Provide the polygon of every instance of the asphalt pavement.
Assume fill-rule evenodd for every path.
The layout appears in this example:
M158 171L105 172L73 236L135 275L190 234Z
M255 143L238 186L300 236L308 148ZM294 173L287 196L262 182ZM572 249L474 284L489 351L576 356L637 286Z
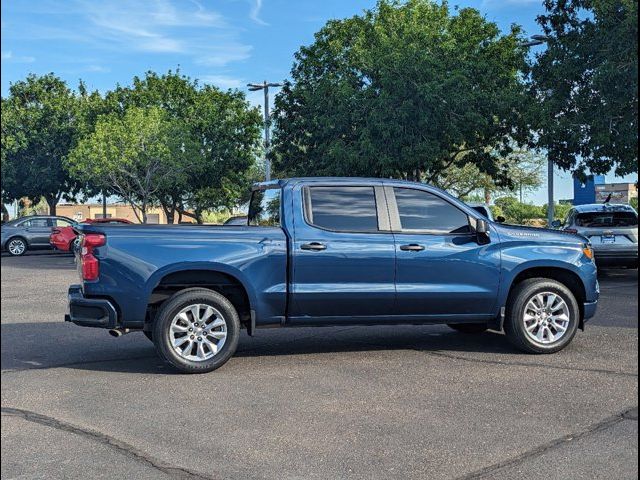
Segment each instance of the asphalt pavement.
M238 352L224 367L208 375L178 375L157 358L152 344L139 332L113 339L105 331L64 324L67 285L78 281L72 256L44 253L17 258L1 257L2 479L171 478L202 479L481 479L637 479L638 331L637 271L613 270L601 272L602 297L598 314L562 353L543 356L525 355L511 348L501 334L462 335L442 326L345 327L259 330L254 337L242 336Z

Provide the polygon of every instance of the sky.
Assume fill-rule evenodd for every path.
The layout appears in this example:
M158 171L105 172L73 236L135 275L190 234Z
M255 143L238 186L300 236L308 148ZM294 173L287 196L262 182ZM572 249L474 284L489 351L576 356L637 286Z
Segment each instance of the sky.
M1 2L1 94L6 97L10 84L31 73L42 74L53 72L75 87L81 78L89 88L105 92L118 84L127 86L135 75L143 76L146 71L164 72L179 68L182 73L224 89L235 88L245 91L247 82L280 81L288 78L294 54L300 47L313 42L313 36L328 20L353 16L375 5L374 0L77 0L11 0ZM541 32L534 19L543 12L542 0L450 0L450 6L475 7L506 32L513 23L521 25L529 36ZM555 198L572 198L572 182L569 173L555 172ZM528 200L540 204L546 202L546 185L528 196ZM261 92L247 92L249 101L261 106L262 96ZM637 181L637 175L617 179L610 173L606 181Z

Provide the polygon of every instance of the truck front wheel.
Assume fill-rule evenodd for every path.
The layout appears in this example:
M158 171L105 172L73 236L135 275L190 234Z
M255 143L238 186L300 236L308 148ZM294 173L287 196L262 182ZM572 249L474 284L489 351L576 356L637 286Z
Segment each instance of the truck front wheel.
M509 341L521 350L530 353L554 353L561 350L570 343L576 333L580 318L580 312L578 304L574 295L565 285L552 279L538 278L532 278L522 282L515 287L509 298L504 326L506 335Z
M165 361L183 373L202 373L209 372L218 368L228 361L235 352L238 344L240 329L239 317L233 305L221 294L205 288L190 288L176 293L161 306L156 315L151 336L159 354Z

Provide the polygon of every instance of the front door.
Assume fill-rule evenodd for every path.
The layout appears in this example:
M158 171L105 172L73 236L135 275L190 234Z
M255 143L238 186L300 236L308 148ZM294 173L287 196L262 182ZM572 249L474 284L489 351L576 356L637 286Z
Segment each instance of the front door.
M389 199L391 222L394 231L396 251L396 287L397 291L396 314L402 315L440 317L445 321L449 315L457 320L484 318L494 314L500 275L500 252L497 243L479 244L476 234L470 230L468 215L443 196L423 189L410 188L386 187L385 191Z
M393 235L389 230L388 216L381 183L324 186L313 184L295 187L293 195L299 195L303 202L293 202L294 205L304 205L299 211L294 211L294 236L292 244L291 287L291 302L289 308L289 322L294 323L312 323L317 318L319 322L354 323L386 318L393 313L395 294L394 276L395 272L395 248Z

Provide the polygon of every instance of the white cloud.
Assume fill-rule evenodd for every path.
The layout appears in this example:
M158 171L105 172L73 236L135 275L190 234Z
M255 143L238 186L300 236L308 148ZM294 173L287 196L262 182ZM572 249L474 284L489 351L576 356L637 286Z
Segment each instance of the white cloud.
M13 63L31 63L35 62L35 57L31 56L14 56L12 51L1 51L1 60Z
M249 58L252 47L248 45L236 44L238 45L214 46L216 45L211 46L203 51L201 56L195 59L195 62L201 65L216 67L224 66L234 61L240 61Z
M250 10L249 17L255 22L261 25L269 25L265 21L260 18L260 14L263 4L263 0L253 0L253 4Z
M38 22L39 17L61 15L54 9L55 5L45 2L37 12L34 23L22 25L8 34L15 41L27 39L66 41L75 44L88 44L92 49L127 54L135 52L146 52L152 54L180 54L198 64L219 67L249 58L253 46L240 41L241 28L229 24L221 14L203 6L198 0L137 0L133 2L125 0L72 0L64 5L65 15L74 19L74 25L72 29L61 23Z
M211 75L203 75L198 78L202 83L214 85L224 90L229 89L239 89L244 87L245 83L242 79L228 76L226 75L218 75L215 74Z
M88 65L85 69L85 71L89 72L104 73L110 72L111 70L110 68L99 65L91 64L93 65Z

